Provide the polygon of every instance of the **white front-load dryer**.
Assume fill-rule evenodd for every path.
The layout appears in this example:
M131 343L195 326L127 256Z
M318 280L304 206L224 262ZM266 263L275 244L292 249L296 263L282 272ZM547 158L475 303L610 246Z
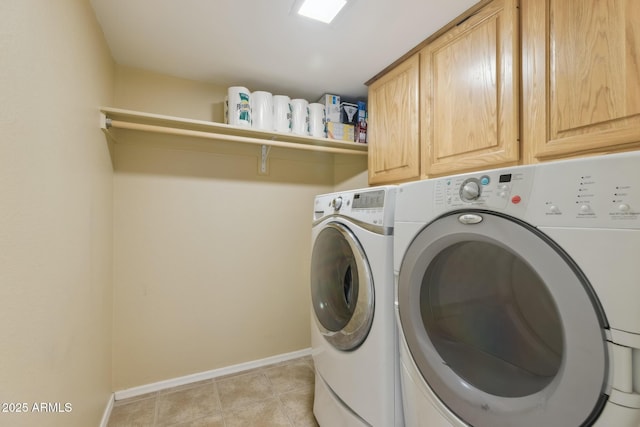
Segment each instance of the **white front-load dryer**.
M640 152L634 152L471 173L401 185L397 194L394 245L397 316L400 333L400 354L404 412L407 427L439 427L462 426L487 427L640 427Z
M394 308L393 251L393 218L396 186L383 186L316 196L312 232L312 252L310 280L312 301L311 335L312 339L312 351L316 372L314 413L321 427L360 427L364 426L385 427L402 426L397 339Z

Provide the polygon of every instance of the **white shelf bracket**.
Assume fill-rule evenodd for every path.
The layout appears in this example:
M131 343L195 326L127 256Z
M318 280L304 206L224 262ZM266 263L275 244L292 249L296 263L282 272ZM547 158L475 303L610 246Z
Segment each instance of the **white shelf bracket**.
M104 130L108 130L111 126L111 118L107 117L106 114L102 113L100 113L100 128Z
M261 148L261 155L259 167L258 172L259 175L268 175L268 158L271 147L271 146L266 145L262 145Z

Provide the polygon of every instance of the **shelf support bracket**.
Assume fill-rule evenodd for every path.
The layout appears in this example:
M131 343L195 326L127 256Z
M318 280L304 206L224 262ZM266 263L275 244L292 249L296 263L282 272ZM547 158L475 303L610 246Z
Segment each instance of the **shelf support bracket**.
M111 118L107 117L107 115L103 113L101 113L100 116L100 128L104 130L107 130L112 127Z
M260 175L268 175L268 157L270 152L271 146L265 145L261 145L261 155L258 173Z

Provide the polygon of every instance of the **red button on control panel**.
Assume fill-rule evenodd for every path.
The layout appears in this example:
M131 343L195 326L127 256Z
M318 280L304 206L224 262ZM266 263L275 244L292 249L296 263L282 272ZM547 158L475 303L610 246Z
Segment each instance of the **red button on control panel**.
M511 202L514 204L517 204L521 202L521 197L517 195L516 195L511 198Z

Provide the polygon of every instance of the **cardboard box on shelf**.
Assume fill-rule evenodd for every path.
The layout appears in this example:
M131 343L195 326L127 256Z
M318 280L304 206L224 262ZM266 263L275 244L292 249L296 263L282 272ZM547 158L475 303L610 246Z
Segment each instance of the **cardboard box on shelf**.
M345 141L354 142L355 136L355 126L350 124L346 124L333 122L327 122L327 132L328 138Z
M366 102L362 101L358 101L357 104L358 111L357 118L358 121L362 120L366 120L366 113L367 109L366 106Z
M358 143L368 143L367 134L367 118L366 103L359 100L358 105L358 110L356 128L354 141Z
M326 118L327 122L340 122L340 95L325 94L320 97L320 99L316 102L321 103L326 106L325 107Z
M361 143L366 143L368 142L367 137L367 125L366 121L360 121L355 127L355 135L354 142Z
M346 102L341 102L340 107L340 122L342 123L356 125L358 118L358 105L354 103Z

